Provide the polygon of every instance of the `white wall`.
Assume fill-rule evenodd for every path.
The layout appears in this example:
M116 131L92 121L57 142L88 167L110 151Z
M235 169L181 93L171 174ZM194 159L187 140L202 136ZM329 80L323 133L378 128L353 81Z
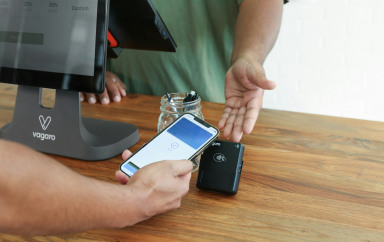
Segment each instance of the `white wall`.
M277 82L277 89L265 93L263 107L275 109L328 115L380 121L384 121L384 0L291 0L284 8L282 25L278 41L269 56L265 64L266 73L268 78Z

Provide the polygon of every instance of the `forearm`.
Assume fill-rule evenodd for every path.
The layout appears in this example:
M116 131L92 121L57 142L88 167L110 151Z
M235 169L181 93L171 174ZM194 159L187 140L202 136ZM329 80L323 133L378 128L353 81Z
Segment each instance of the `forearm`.
M39 153L20 145L0 140L0 232L23 234L47 234L70 233L100 228L118 227L133 224L139 221L139 217L135 212L135 205L130 194L128 187L104 182L82 176L45 155ZM122 218L124 213L127 218Z
M283 0L244 0L240 6L239 14L236 23L235 40L232 58L232 63L236 61L237 59L246 57L247 58L251 57L253 60L263 64L268 54L274 45L277 38L281 23Z

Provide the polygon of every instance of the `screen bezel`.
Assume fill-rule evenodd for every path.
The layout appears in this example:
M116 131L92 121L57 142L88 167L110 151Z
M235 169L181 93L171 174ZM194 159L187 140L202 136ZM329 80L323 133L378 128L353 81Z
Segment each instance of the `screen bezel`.
M94 75L90 76L71 74L50 72L2 67L0 65L0 82L21 85L34 86L38 87L72 91L94 93L102 93L105 88L106 55L107 45L107 34L109 6L109 0L98 0L97 20L96 29L94 71Z
M133 162L130 161L131 158L142 150L152 141L168 130L185 116L188 115L192 116L194 120L202 125L207 127L209 128L213 128L216 132L210 139L206 141L204 145L199 148L193 155L187 158L188 160L192 160L194 158L198 155L205 149L214 141L216 140L220 132L217 128L210 124L189 113L185 113L169 125L159 133L155 136L138 150L130 156L130 157L120 164L120 170L125 174L130 177L133 175L131 175L126 173L123 167L126 163L130 163L134 165L134 166L138 168L136 171L142 168Z

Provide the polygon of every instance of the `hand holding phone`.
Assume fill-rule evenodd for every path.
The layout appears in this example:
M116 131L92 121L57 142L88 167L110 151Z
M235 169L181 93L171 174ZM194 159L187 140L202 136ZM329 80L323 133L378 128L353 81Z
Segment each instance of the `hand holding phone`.
M176 162L168 160L166 161L156 162L142 168L131 178L129 178L120 171L116 173L117 180L122 184L128 186L127 192L131 191L135 194L127 195L132 198L134 197L135 203L127 203L128 210L122 208L122 211L128 211L129 216L124 216L127 220L123 226L128 226L149 218L154 215L169 211L180 207L183 196L186 195L189 190L191 177L192 163L187 160L180 160ZM128 159L133 154L126 150L122 155L124 160ZM135 211L135 217L129 211Z
M213 126L193 115L188 113L185 113L152 139L135 153L120 165L120 170L130 177L138 170L149 164L163 160L181 160L186 159L190 160L197 156L217 138L219 131Z

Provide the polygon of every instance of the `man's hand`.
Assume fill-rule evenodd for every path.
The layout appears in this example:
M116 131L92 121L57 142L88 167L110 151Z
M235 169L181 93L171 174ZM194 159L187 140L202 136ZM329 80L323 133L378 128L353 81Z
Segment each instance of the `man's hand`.
M235 38L230 69L227 71L225 81L225 94L226 100L224 113L218 125L218 129L223 129L223 137L230 138L235 142L239 142L243 134L248 134L252 131L258 117L262 105L262 101L264 90L270 90L275 88L275 83L270 81L266 77L263 65L264 61L271 50L276 40L279 30L281 21L283 1L279 0L271 0L267 1L259 0L244 0L240 5L238 17L236 21Z
M225 83L225 97L226 99L224 112L218 125L218 129L223 130L223 136L226 138L230 138L235 142L239 142L243 134L248 134L252 131L257 119L262 106L262 102L264 91L264 89L271 90L275 88L276 84L266 78L263 66L251 58L243 57L234 62L226 74Z
M188 160L167 160L150 164L140 169L130 178L120 171L116 171L116 177L119 182L128 186L135 195L136 204L138 204L137 216L142 220L147 219L157 214L179 208L181 204L182 197L186 195L189 190L189 183L191 178L192 162ZM125 161L131 154L127 149L122 155Z
M117 76L111 72L107 71L106 74L106 87L103 93L98 95L97 94L98 98L97 99L95 94L85 93L80 93L80 94L81 101L84 101L86 96L86 98L90 104L94 104L98 102L99 101L103 104L108 104L112 101L116 102L120 102L122 98L126 96L126 87L124 83Z
M123 171L117 170L115 174L116 174L116 178L118 182L124 185L129 181L129 177L122 172ZM123 161L127 160L132 154L129 150L124 150L123 154L122 152L122 157Z

